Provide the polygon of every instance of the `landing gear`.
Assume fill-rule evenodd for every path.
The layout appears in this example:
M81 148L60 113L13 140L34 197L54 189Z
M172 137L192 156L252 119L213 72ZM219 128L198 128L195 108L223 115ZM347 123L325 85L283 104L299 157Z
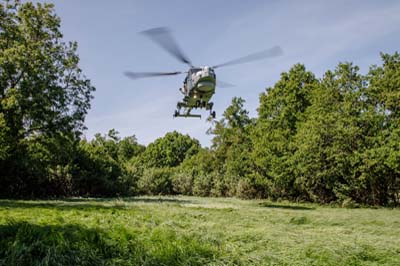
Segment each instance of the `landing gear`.
M216 115L215 111L212 110L213 106L213 103L211 102L206 104L205 105L206 110L210 110L210 118L215 119Z
M212 110L213 106L213 102L207 102L200 100L190 104L190 106L188 102L185 102L185 97L182 102L178 102L177 104L177 108L174 113L173 115L174 119L176 117L194 117L201 118L201 115L197 114L191 114L191 111L194 107L194 109L201 108L205 108L205 109L210 111L210 118L215 119L216 115L215 111ZM182 107L183 108L183 112L181 112Z
M189 107L185 102L178 102L177 105L177 110L175 110L173 117L192 117L201 118L201 115L196 114L192 114L190 113L193 107ZM181 112L181 108L184 108L184 112L182 114Z
M215 111L212 111L210 114L210 115L214 120L216 118L216 114Z

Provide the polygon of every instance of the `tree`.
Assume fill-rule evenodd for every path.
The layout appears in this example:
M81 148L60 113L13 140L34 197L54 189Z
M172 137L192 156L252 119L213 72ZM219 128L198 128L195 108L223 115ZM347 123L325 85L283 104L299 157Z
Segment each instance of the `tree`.
M251 164L249 156L251 149L250 131L254 122L249 118L248 111L244 107L245 100L241 98L235 97L232 100L231 105L224 111L222 119L214 122L213 126L207 133L214 135L212 142L212 149L215 154L216 164L216 172L224 177L224 180L216 180L216 186L218 186L220 191L219 194L224 195L235 195L238 183L240 179L244 178L251 173Z
M396 52L392 55L386 54L380 54L383 62L382 66L372 66L367 76L368 86L364 92L363 98L365 99L366 107L364 114L366 123L364 127L370 129L365 133L367 149L362 154L361 177L362 185L359 200L370 204L383 205L395 205L399 203L400 199L399 191L400 191L400 117L400 54Z
M119 141L118 145L118 149L117 153L119 161L126 162L139 155L145 150L145 146L141 145L137 142L137 138L133 135L134 136L128 136Z
M116 147L117 145L114 140L108 139L108 136L102 136L98 133L92 141L83 140L79 143L79 147L75 157L75 166L73 170L74 181L73 184L73 190L76 195L91 196L114 196L118 191L117 186L118 180L123 174L123 166L113 157L114 155L110 147L112 145Z
M150 143L142 154L135 160L131 161L133 168L135 168L139 174L138 187L140 192L154 194L169 194L173 193L173 177L176 166L177 167L184 161L189 159L200 151L201 147L199 141L188 136L174 131L166 134L164 137L156 139L153 143ZM179 193L182 191L176 191Z
M201 148L199 152L191 157L185 159L179 166L176 170L172 177L172 182L173 188L175 193L187 195L192 195L195 193L205 195L209 195L211 191L211 187L202 186L198 186L201 184L200 180L204 180L206 176L210 178L218 176L214 172L217 167L218 163L215 159L213 152L207 148ZM213 186L212 182L208 182L208 186ZM206 191L201 191L201 188L206 188Z
M141 156L141 161L144 166L149 167L176 167L183 161L187 158L189 158L194 155L199 151L200 147L198 140L196 140L187 135L184 135L175 131L173 132L167 133L164 137L156 139L152 144L151 142Z
M64 151L60 149L51 150L55 143L61 143L64 138L73 138L65 143L75 143L74 139L78 137L84 128L84 118L90 106L91 94L94 88L78 66L79 58L76 52L77 46L76 42L64 43L60 29L60 20L55 14L52 4L37 4L6 1L0 4L0 131L2 146L0 153L0 169L2 181L0 195L16 195L22 191L34 193L37 189L32 186L27 188L27 179L32 179L33 183L49 180L50 170L55 171L59 164L63 167L70 163L71 158L57 162L52 162L50 167L43 167L34 173L31 166L35 164L28 155L36 153L36 147L40 146L40 150L47 149L49 153ZM49 141L50 138L61 140Z
M354 196L358 188L357 179L360 158L359 154L364 148L364 132L362 116L364 109L361 96L365 85L365 78L358 73L359 68L349 63L342 63L333 71L327 71L317 88L311 92L311 106L305 111L303 120L298 126L298 130L294 142L296 149L293 159L293 167L295 167L296 184L301 191L302 197L312 201L329 202L339 199L343 200Z
M279 197L295 197L299 194L294 185L294 168L291 161L296 147L292 146L293 137L296 135L298 122L302 119L305 111L310 105L310 94L318 83L315 77L311 72L307 71L304 65L297 64L288 71L281 74L281 79L271 88L267 88L265 92L260 95L260 105L258 109L259 116L251 136L253 144L252 159L254 162L255 176L265 184L266 191L264 196Z
M73 172L73 192L79 195L94 196L113 196L119 194L127 195L136 193L136 185L138 177L134 171L130 168L129 160L137 156L143 151L144 147L137 143L135 136L129 136L122 139L118 136L119 133L114 129L110 129L107 135L96 134L94 139L90 141L85 140L81 140L75 156Z

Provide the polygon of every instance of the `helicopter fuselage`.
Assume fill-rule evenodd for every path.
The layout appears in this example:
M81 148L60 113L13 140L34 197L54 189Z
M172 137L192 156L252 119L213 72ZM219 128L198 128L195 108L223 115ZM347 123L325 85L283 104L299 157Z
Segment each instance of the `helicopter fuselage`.
M178 110L175 112L174 116L192 117L200 117L199 115L195 115L190 113L191 110L195 108L205 108L206 110L210 110L210 113L213 117L212 107L213 105L210 101L212 97L215 92L216 82L216 76L214 70L208 66L201 68L190 68L184 82L183 86L180 90L184 95L182 102L178 102L177 106ZM181 108L185 109L184 113L180 113Z

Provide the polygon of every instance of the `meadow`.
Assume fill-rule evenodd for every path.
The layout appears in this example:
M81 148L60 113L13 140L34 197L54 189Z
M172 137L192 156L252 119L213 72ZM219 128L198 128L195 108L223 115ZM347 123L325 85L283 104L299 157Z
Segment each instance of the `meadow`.
M32 201L0 200L0 265L400 265L400 210L384 208L357 208L353 209L328 206L259 200L241 200L233 198L163 197L135 197L116 199L86 199L76 198L61 200Z

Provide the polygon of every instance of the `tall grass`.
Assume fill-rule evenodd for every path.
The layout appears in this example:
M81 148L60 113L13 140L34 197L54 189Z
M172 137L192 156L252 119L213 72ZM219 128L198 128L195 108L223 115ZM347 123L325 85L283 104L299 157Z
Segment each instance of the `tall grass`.
M245 201L234 199L222 199L183 197L144 197L125 199L73 199L61 201L0 201L0 265L181 265L400 265L400 210L384 209L348 209L325 207L307 204L274 203L261 201Z
M0 265L204 265L213 260L218 252L211 244L203 243L193 238L178 236L175 232L168 230L155 230L146 238L140 238L136 235L128 232L122 228L109 232L99 229L89 228L79 225L38 225L25 222L18 222L12 221L0 227Z

